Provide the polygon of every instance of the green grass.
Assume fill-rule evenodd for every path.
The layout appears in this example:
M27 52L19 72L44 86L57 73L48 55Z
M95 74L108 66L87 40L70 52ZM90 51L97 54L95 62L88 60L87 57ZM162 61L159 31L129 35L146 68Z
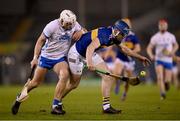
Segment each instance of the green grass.
M30 93L30 98L25 102L21 106L19 113L16 115L11 115L11 105L15 98L16 94L20 90L22 86L0 86L0 119L2 120L9 119L13 120L28 119L34 120L45 119L53 120L57 119L64 120L76 120L83 119L81 120L89 119L94 120L92 119L105 120L117 120L134 119L138 120L141 119L145 120L148 119L152 120L155 119L159 119L163 120L166 119L170 120L175 119L180 119L180 92L173 88L167 93L167 99L163 101L160 101L159 92L158 88L156 86L144 85L140 85L135 87L131 87L128 96L127 100L124 102L120 101L120 96L115 95L112 91L111 102L113 107L122 109L123 110L122 114L114 115L101 114L102 109L101 104L102 99L101 94L100 85L100 81L97 82L93 81L82 81L82 82L78 89L75 90L66 97L63 101L67 113L62 116L50 115L51 107L55 85L43 85L38 88L34 90Z

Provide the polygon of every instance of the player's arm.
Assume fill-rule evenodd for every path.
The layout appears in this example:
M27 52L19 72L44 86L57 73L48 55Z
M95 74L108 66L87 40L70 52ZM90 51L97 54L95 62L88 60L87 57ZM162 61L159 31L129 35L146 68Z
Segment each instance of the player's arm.
M141 51L141 49L140 44L135 44L134 47L133 51L137 53Z
M86 53L87 65L88 69L93 70L95 70L94 65L93 67L92 57L95 50L96 49L100 46L100 42L98 38L94 38L96 39L93 39L89 46L87 48Z
M143 66L144 64L145 66L150 64L151 63L149 59L143 56L142 56L139 54L133 51L124 45L122 44L121 43L118 47L120 48L118 49L121 49L123 53L127 54L129 56L134 57L138 59L143 62Z
M173 45L173 49L172 50L171 55L174 56L179 47L178 43L176 41Z
M180 62L180 57L175 55L174 54L173 59L175 62Z
M138 53L139 52L141 51L141 48L138 37L135 35L134 35L132 39L133 39L134 46L133 51Z
M74 33L72 37L73 40L75 41L79 40L83 33L84 34L85 33L83 29L75 32Z
M31 68L35 65L37 65L38 61L38 57L39 57L42 47L44 44L46 40L46 38L44 34L42 33L38 39L35 46L34 51L34 56L32 61L31 62Z
M149 43L146 50L148 55L152 61L153 60L155 59L153 52L154 45L150 43Z
M75 27L76 30L73 34L72 39L75 41L79 40L82 35L83 34L87 32L87 30L85 28L81 27L81 26L77 21Z

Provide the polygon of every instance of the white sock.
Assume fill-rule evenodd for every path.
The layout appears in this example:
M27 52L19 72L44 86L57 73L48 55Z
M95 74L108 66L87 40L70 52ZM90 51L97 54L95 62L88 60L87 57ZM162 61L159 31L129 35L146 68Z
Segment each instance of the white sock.
M104 105L103 106L103 110L105 110L109 108L110 108L110 104L106 104Z

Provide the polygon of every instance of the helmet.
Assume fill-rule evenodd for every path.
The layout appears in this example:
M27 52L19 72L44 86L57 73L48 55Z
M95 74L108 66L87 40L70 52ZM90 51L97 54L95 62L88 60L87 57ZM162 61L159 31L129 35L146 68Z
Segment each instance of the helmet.
M115 21L114 28L119 30L123 36L125 36L129 34L130 29L128 25L125 21L119 20L116 22Z
M123 18L122 21L126 22L131 30L132 27L131 20L128 18Z
M76 16L72 11L68 10L63 10L60 14L60 15L59 19L62 26L65 26L66 23L71 23L72 24L72 28L75 24L76 20Z
M164 19L160 19L158 23L158 27L160 31L166 31L168 28L168 22Z

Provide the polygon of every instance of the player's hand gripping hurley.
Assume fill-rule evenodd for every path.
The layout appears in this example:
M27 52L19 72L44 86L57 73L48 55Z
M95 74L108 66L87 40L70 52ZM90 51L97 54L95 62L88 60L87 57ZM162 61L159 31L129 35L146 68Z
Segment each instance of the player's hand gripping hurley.
M129 84L134 86L139 84L141 81L139 77L140 75L133 77L127 77L121 76L114 74L112 74L112 73L101 70L94 70L97 72L103 74L108 75L112 77L116 78L129 83Z

